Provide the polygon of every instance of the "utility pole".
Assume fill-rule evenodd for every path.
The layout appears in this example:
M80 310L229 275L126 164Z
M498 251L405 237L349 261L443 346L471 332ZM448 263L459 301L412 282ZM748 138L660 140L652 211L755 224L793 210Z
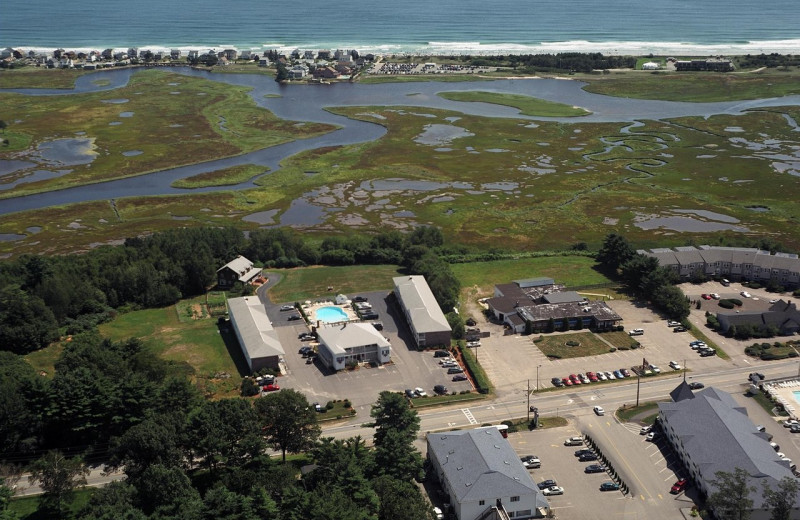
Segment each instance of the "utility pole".
M539 368L543 365L539 364L540 365L537 365L536 375L537 373L536 384L536 390L538 393L539 387Z
M527 393L526 391L527 399L527 422L530 423L530 393L531 395L530 388L530 381L528 378L527 383Z
M640 373L637 372L637 388L636 403L636 407L640 406L639 405L640 395L640 385L641 377Z
M684 361L683 368L683 378L684 384L686 381L686 372L687 370L686 361L684 358L683 363Z

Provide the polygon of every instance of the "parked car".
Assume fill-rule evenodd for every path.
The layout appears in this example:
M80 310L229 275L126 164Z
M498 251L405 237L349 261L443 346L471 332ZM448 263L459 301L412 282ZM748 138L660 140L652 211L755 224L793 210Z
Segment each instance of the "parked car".
M717 293L711 293L711 297L716 300L718 300L720 299L720 295Z
M675 482L671 488L670 493L673 494L678 494L683 491L687 487L688 481L685 477Z
M444 368L452 368L457 367L459 366L457 362L453 360L449 361L440 362L441 367Z
M438 358L443 357L449 357L450 355L449 351L445 350L436 350L434 353L434 357Z
M419 397L427 397L427 395L428 395L426 391L420 387L418 387L414 389L415 394Z
M800 424L795 424L797 425L792 425L789 430L792 433L800 433Z
M687 332L688 329L686 327L682 326L679 325L679 326L673 328L673 332L679 333L682 332Z
M529 469L536 469L541 467L541 461L537 456L533 455L526 455L520 459L523 464L523 466Z
M673 327L680 326L681 324L680 322L672 320L668 320L668 324L667 322L668 327Z
M640 430L640 435L645 435L651 432L651 431L653 427L652 425L646 425L648 426L643 426Z
M272 383L263 386L262 389L265 392L277 391L281 389L277 383Z
M438 362L440 366L445 367L445 365L452 364L457 364L456 360L455 359L451 357L446 357L448 358L441 358Z
M689 387L694 390L700 389L704 388L704 384L700 382L694 381L690 383L689 382Z
M629 331L629 335L632 336L637 336L642 335L644 334L644 330L640 328L636 328Z
M702 348L707 347L707 344L704 342L692 342L694 343L690 345L693 350L699 350Z
M443 395L448 393L448 392L447 388L443 385L439 384L434 386L434 392L439 395Z
M557 485L556 481L551 479L549 479L541 482L537 484L538 488L541 490L543 490Z
M764 374L756 372L754 373L750 373L748 377L752 380L753 379L764 380L765 378Z
M621 371L617 370L613 371L613 374L616 379L624 379L624 377Z
M606 471L604 467L602 465L598 464L592 464L587 466L586 466L584 470L585 473L601 473Z
M690 346L701 345L705 345L705 342L700 340L694 340L689 343Z
M598 455L592 452L581 455L578 459L578 461L581 462L594 461L598 460Z
M458 367L452 367L448 368L447 372L449 375L454 374L459 374L464 372L464 370L462 368Z
M479 347L481 346L481 342L479 341L470 341L466 343L467 348L468 347Z
M313 349L313 348L309 346L305 345L307 346L303 346L299 349L298 353L302 355L306 355L314 350Z
M583 373L579 373L578 376L580 379L582 384L588 384L591 382L589 378L585 375Z
M363 296L355 296L352 301L357 303L368 302L368 298Z
M616 379L616 375L610 371L606 371L605 374L608 380L614 380Z
M574 436L566 439L564 443L565 446L570 446L583 445L583 438L580 436Z
M433 509L435 518L437 520L442 520L444 519L444 515L442 509L438 507L434 507Z
M290 311L294 309L295 307L292 305L286 304L288 305L283 305L280 307L280 311Z
M789 428L795 425L800 425L800 422L794 419L788 419L781 422L781 423L785 428Z
M631 377L631 374L629 370L625 368L621 368L620 370L621 374L625 377Z
M655 374L659 374L661 371L659 367L655 365L651 364L650 365L650 370Z
M605 381L608 379L605 373L600 371L596 373L596 375L599 381Z
M730 281L724 278L720 280L721 285L725 286L726 287L730 286Z
M565 377L564 379L563 377L561 381L565 387L568 387L573 385L573 383L570 379Z
M551 383L556 387L560 387L564 386L564 384L560 378L556 377L555 377L551 379Z
M646 439L647 441L651 442L655 442L655 441L657 437L657 432L653 431L651 431L647 434Z
M700 351L700 357L708 357L716 355L716 350L712 349L708 349Z
M579 457L584 455L593 453L591 449L583 448L582 449L576 450L573 454L577 457ZM583 444L583 440L581 438L581 445Z
M669 364L669 366L675 370L681 370L682 367L681 366L677 361L670 361Z
M416 397L418 397L417 396L413 389L405 389L404 393L407 398L412 399Z
M742 297L747 298L751 298L752 295L749 292L745 291L741 291L740 294Z
M301 318L301 316L296 314L294 314L287 317L287 321L293 321L300 320Z
M453 376L452 381L456 382L469 380L468 379L468 378L465 374L461 373L462 374L457 374Z
M322 413L324 409L319 403L315 402L312 406L313 406L316 412L321 413Z
M710 300L712 299L710 295L703 293L705 294L701 294L701 298L705 300Z
M603 416L604 415L604 411L603 407L599 406L594 406L593 410L595 414L599 416Z
M603 482L600 486L600 491L613 491L618 490L620 489L620 485L615 482L609 481L605 481L607 482Z
M770 446L777 452L780 450L780 446L776 443L774 442L770 442Z
M555 486L553 486L542 490L542 494L546 496L560 495L564 495L564 491L563 487Z
M586 375L590 382L596 382L599 380L596 374L592 372L587 372Z

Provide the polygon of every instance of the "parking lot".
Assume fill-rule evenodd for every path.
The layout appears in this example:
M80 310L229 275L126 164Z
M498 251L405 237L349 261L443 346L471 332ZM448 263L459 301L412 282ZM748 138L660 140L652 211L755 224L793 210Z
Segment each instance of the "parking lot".
M520 456L535 455L541 459L541 468L530 471L532 478L538 483L551 478L565 489L564 495L549 497L550 503L558 518L570 520L589 519L606 520L610 518L681 518L680 508L692 508L693 501L684 494L672 495L668 492L677 477L668 451L662 452L660 444L645 441L645 436L639 434L639 425L618 423L612 415L600 416L581 416L575 419L567 427L509 434L509 441ZM564 446L564 439L585 433L592 436L609 461L631 489L631 494L625 495L620 491L601 492L599 488L602 482L611 480L608 473L584 473L586 466L599 462L579 462L574 452L587 446Z
M381 332L389 341L392 347L392 363L377 367L361 366L356 370L333 372L317 361L309 365L297 351L307 343L297 338L300 333L311 331L303 320L288 321L287 316L297 311L279 311L283 302L268 306L268 312L284 349L287 374L279 379L280 386L297 390L305 394L310 402L324 403L330 400L348 398L360 413L366 412L377 399L381 391L402 391L407 388L421 387L431 396L435 385L444 384L449 392L473 389L470 381L452 382L453 375L440 367L432 351L419 352L414 349L405 319L390 293L386 292L361 293L368 298L384 327Z

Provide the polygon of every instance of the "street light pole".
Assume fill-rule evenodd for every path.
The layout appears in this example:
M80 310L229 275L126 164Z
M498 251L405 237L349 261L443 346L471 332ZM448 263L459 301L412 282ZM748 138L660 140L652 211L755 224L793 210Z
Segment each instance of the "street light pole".
M538 366L537 364L536 375L537 375L536 380L536 390L538 393L539 387L539 369L542 365L540 363Z
M527 383L527 389L526 393L527 397L527 422L530 423L530 393L531 395L530 388L530 381L528 378Z

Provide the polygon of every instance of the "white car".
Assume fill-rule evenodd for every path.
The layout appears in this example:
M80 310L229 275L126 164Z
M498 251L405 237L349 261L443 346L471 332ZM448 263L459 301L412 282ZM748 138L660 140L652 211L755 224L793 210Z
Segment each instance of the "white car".
M742 291L741 290L740 295L745 298L750 298L751 296L752 295L748 292L746 291Z
M281 311L289 311L294 309L294 305L290 305L286 304L288 305L282 305L280 308Z
M651 431L647 434L646 439L646 440L653 443L656 437L656 432L652 431Z
M608 380L615 380L616 378L612 372L608 371L606 371L605 374Z
M660 369L658 366L651 364L650 367L650 369L653 373L658 374L662 371Z
M669 364L669 366L675 370L681 370L682 367L681 366L678 362L674 361L670 361Z
M420 387L418 387L414 389L414 393L419 397L427 397L427 395L428 395L426 391Z
M640 435L644 435L649 434L652 430L652 425L646 425L648 426L643 426L640 430Z
M563 495L564 493L564 488L559 486L554 486L547 488L542 491L542 494L546 496L559 495Z
M681 325L681 323L677 321L669 320L667 324L669 328L670 327L676 327Z
M781 300L777 299L772 299L768 302L771 304L774 304L779 302Z
M604 415L604 411L603 407L599 406L594 406L593 410L595 414L599 416L603 416Z
M603 372L597 372L596 375L599 381L605 381L608 379L605 373Z
M442 509L441 509L438 507L434 507L434 515L436 519L437 520L443 520L444 517Z
M721 298L719 294L717 293L712 293L709 295L713 298L711 299L719 300Z
M784 421L783 420L782 424L785 428L789 428L793 426L794 425L800 425L800 423L796 420L792 419L788 419Z
M479 341L469 341L471 342L467 342L466 345L468 347L479 347L481 346L481 342Z

